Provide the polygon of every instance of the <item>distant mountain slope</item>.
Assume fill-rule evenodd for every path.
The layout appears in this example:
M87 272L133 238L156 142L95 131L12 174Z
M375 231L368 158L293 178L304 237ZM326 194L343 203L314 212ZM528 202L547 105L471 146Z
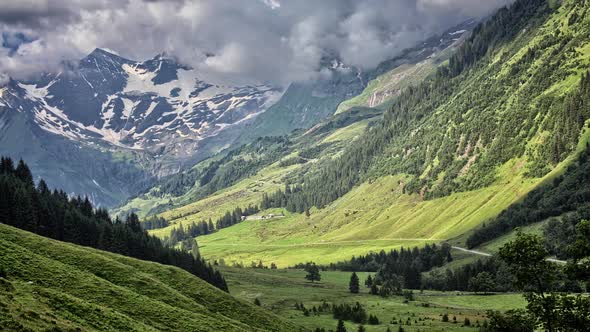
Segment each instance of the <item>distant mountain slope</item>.
M89 147L81 143L48 132L39 128L26 113L0 111L0 144L3 155L10 155L17 159L24 158L35 172L36 180L40 178L47 179L51 187L63 189L69 194L87 194L93 202L109 206L117 203L152 183L153 176L138 163L143 158L141 153L132 151L110 151L96 147Z
M300 329L276 316L253 305L236 299L178 268L147 262L88 248L52 240L0 224L0 270L4 272L0 277L0 325L4 331L74 330L95 331L113 330L120 331L264 331L299 331Z
M280 96L280 92L268 86L232 86L217 82L206 82L197 71L179 64L172 59L161 55L144 62L132 61L100 49L97 49L74 65L70 70L54 75L46 75L39 80L30 82L11 81L2 91L0 101L5 109L32 113L37 124L44 130L78 141L103 145L107 144L135 150L155 151L173 156L184 156L193 154L198 142L209 136L215 136L226 127L237 123L265 110L265 105L269 106Z
M47 74L33 81L10 81L0 89L0 148L3 154L30 160L35 172L42 175L52 187L64 188L70 193L90 195L95 202L110 206L135 193L153 179L176 172L231 145L240 134L246 124L273 104L281 95L280 90L264 85L233 85L224 83L221 79L210 77L177 63L173 59L162 54L143 62L129 60L101 49L97 49L80 61L67 63L63 73Z
M317 130L324 134L333 132L359 121L357 128L362 130L361 122L373 117L378 117L392 100L403 89L416 84L436 70L468 36L476 24L477 20L468 20L435 37L422 42L414 48L406 50L399 56L381 63L377 68L364 73L356 68L349 68L337 60L329 61L325 59L324 64L331 74L331 79L321 79L310 82L291 84L279 101L262 114L258 115L251 124L247 124L242 136L236 141L255 142L256 137L287 135L295 146L301 141L311 141L310 137L318 137ZM160 212L164 208L171 209L170 199L175 196L184 196L178 200L174 200L174 206L189 203L203 197L201 193L192 193L186 196L184 192L176 192L165 200L161 198L167 193L161 189L171 182L182 182L185 187L191 187L200 192L199 184L194 182L197 176L194 169L159 181L149 190L157 196L141 194L142 197L115 211L136 211L142 215ZM354 110L350 116L331 117L334 113L338 115L349 110ZM370 103L366 96L370 94L379 94ZM206 162L195 166L201 170ZM292 146L288 151L292 151L298 147ZM142 200L142 207L135 205ZM292 133L296 129L304 129ZM155 204L160 207L154 209ZM230 152L235 155L240 153ZM146 210L146 206L152 207Z
M329 74L328 78L322 78L308 82L299 82L291 84L279 101L255 119L242 136L244 140L264 136L278 136L287 134L296 129L306 129L310 127L339 110L344 110L354 106L376 107L391 97L396 96L402 88L419 82L436 68L437 64L445 59L440 54L446 50L455 48L476 24L476 20L469 20L458 25L438 36L433 37L421 43L414 48L406 50L400 55L383 62L373 69L369 70L346 66L336 58L332 59L326 58L323 63L324 70ZM372 102L343 102L352 98L363 100L367 98L362 91L369 87L377 95ZM379 77L379 81L372 81Z
M274 180L265 179L248 185L249 194L241 193L240 197L250 197L248 203L258 204L260 193L268 191L264 182L273 182L272 188L276 189L284 179L279 174L269 170L277 168L297 169L301 166L309 167L308 161L313 161L320 155L328 158L334 153L343 149L347 138L351 139L361 134L371 121L376 121L382 114L381 110L356 107L347 112L327 118L306 131L296 131L285 137L262 137L240 147L223 152L197 164L189 170L161 179L153 187L110 211L115 215L123 216L131 212L137 213L142 218L148 216L191 205L193 203L229 191L241 182L250 182L255 178L259 178L260 173L270 173ZM226 212L218 206L219 211L214 216ZM183 216L190 212L182 212ZM188 209L192 212L196 209Z
M361 106L374 108L378 107L384 109L390 107L390 101L408 87L417 85L428 76L436 72L437 67L449 59L453 53L469 36L476 24L477 20L468 20L448 30L441 35L432 38L413 48L404 51L402 55L384 63L379 67L386 68L392 68L392 70L379 70L372 75L373 79L369 81L362 93L350 99L344 101L338 106L337 113L344 112L355 106Z

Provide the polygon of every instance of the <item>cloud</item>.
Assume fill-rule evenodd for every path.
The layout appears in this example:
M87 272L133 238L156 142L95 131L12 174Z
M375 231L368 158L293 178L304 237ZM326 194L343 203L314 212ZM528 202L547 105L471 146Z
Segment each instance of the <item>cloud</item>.
M128 58L142 60L164 51L205 74L282 84L295 80L302 80L318 75L320 62L325 56L337 55L348 65L369 68L426 38L468 18L485 15L512 0L252 0L22 0L0 2L0 32L7 36L23 35L28 38L10 53L0 50L0 72L17 77L30 76L41 71L55 70L62 60L81 58L97 47L108 48Z

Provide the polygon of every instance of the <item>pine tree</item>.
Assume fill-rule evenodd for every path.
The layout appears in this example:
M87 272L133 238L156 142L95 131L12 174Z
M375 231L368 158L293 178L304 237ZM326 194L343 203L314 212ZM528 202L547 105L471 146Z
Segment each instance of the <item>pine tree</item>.
M306 273L308 274L304 277L308 280L313 282L322 280L321 279L321 277L319 269L315 263L308 263L305 268Z
M359 283L359 279L356 273L354 271L353 274L351 276L349 284L349 291L352 293L359 293L359 287L360 289Z
M373 285L373 280L370 274L365 281L365 286L369 288Z
M141 223L140 225L139 217L134 213L132 213L128 215L126 220L125 223L133 232L142 232Z
M361 332L366 332L366 329L365 328L362 324L358 326L358 330L356 331Z
M15 174L17 178L24 182L27 186L32 187L34 187L33 177L31 172L29 168L24 162L21 158L15 170Z
M339 320L337 325L336 332L347 332L346 328L345 328L343 320Z

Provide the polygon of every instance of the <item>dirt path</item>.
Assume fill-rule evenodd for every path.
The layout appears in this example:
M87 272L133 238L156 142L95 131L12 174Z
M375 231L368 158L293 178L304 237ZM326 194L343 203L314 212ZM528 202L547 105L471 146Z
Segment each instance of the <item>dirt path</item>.
M452 246L452 248L457 250L474 254L482 256L490 257L493 255L491 254L482 252L475 250L470 250L465 248L454 246ZM550 258L545 259L550 262L562 264L566 264L567 263L566 261Z

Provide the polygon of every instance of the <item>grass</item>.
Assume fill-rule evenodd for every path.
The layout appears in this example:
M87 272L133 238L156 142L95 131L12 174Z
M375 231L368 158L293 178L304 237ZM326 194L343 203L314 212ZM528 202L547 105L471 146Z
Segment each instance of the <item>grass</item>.
M0 324L4 331L74 330L93 331L101 330L134 331L220 331L296 331L300 328L261 309L237 299L178 268L134 259L93 249L60 242L0 224L0 265L6 272L6 277L0 277Z
M523 178L522 162L514 160L500 168L498 179L494 185L474 191L453 194L446 197L424 201L417 195L403 195L401 185L406 178L390 176L361 185L322 210L313 209L309 218L302 214L292 214L285 211L286 217L274 220L253 220L244 222L197 239L203 254L210 259L224 258L228 262L241 262L245 264L260 260L267 264L274 262L281 267L291 266L297 263L308 261L326 263L348 259L352 256L374 251L387 250L404 246L421 246L427 243L436 243L462 235L486 220L494 217L501 211L524 196L542 180Z
M360 302L368 313L377 316L382 324L375 326L365 326L369 332L385 331L390 326L393 331L397 331L398 325L388 325L392 319L401 320L405 323L409 318L412 325L402 327L407 331L478 331L475 327L463 327L464 318L468 317L474 326L476 321L484 323L486 310L502 310L525 307L525 301L520 294L476 295L470 293L448 292L415 292L415 300L405 303L402 297L384 298L368 294L368 289L362 286L360 295L348 293L348 284L350 276L349 272L325 271L321 273L322 281L314 283L304 280L305 272L300 270L273 270L222 268L229 284L232 294L249 302L257 298L261 301L263 307L296 324L311 329L322 327L328 330L333 330L338 322L329 314L322 314L318 316L304 316L302 312L295 309L295 302L302 303L310 310L313 306L318 306L324 301L333 304ZM357 331L357 325L346 321L347 331ZM369 273L358 273L362 285ZM444 313L449 315L450 323L444 323L441 318ZM458 323L451 323L455 315Z
M332 142L348 140L352 140L359 136L364 132L368 125L371 119L360 121L346 127L335 131L324 139L321 143L328 143Z

